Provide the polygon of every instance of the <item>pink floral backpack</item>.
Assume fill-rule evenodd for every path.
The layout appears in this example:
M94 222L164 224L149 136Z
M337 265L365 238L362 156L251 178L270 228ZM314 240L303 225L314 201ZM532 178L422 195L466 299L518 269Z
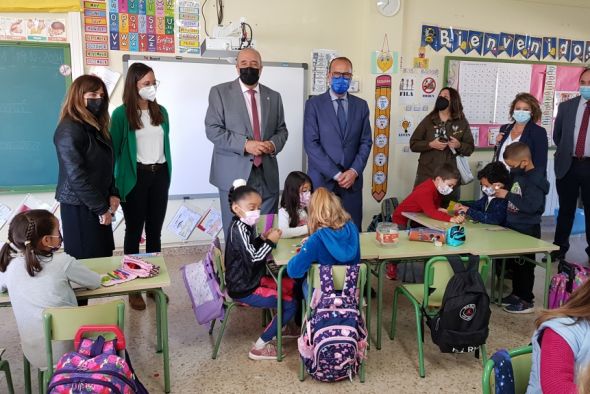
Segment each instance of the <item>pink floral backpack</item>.
M558 308L565 304L570 298L572 293L590 278L590 268L578 264L561 261L558 267L558 273L552 277L549 290L549 309L553 309Z
M90 393L113 394L144 394L148 393L135 374L128 355L125 349L125 341L124 336L118 326L83 326L78 330L74 343L77 351L64 354L58 362L57 367L52 377L47 390L48 394L75 394ZM115 334L116 338L108 341L101 335L94 339L81 337L88 332L110 332ZM125 352L125 357L119 356L119 352Z

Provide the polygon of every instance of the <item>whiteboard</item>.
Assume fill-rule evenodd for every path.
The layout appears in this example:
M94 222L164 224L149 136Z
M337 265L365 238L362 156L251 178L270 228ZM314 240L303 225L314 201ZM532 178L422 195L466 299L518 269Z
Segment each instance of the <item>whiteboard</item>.
M170 138L172 162L172 176L169 195L179 197L204 197L218 194L218 189L209 183L209 176L213 144L206 137L204 121L207 108L210 88L218 84L235 80L237 76L236 66L224 60L206 59L190 59L125 55L124 60L125 73L131 63L141 62L153 68L156 78L160 83L157 93L157 101L167 109L170 120ZM303 118L306 95L306 83L307 63L285 63L273 62L265 63L260 79L260 83L280 93L282 98L289 136L284 148L277 156L281 188L286 177L290 172L303 169L304 158L303 147Z

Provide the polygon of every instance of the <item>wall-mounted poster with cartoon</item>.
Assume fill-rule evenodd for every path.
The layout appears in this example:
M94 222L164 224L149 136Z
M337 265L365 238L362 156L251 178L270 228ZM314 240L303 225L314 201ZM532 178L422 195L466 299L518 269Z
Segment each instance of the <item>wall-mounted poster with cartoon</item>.
M372 52L371 59L371 70L372 74L393 74L399 72L399 56L397 52L390 51L388 41L387 34L385 34L381 50L376 51Z

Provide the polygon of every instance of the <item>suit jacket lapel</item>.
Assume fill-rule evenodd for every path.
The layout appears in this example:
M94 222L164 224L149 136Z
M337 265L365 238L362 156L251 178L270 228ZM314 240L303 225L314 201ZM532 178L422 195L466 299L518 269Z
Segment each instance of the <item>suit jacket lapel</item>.
M570 137L572 141L574 149L575 149L576 141L573 140L575 135L576 130L575 129L575 125L577 114L577 113L581 98L579 96L573 100L571 105L569 109L571 111L571 115L566 117L567 120L568 118L568 129L572 131Z
M329 91L324 93L323 104L323 110L324 114L330 122L332 127L334 128L341 139L344 139L344 131L341 131L332 100Z
M350 132L352 123L354 106L353 104L353 100L351 100L351 97L349 93L347 97L348 99L347 124L345 132L342 139L346 140Z
M270 97L268 94L267 89L263 85L259 85L260 95L259 105L261 106L261 125L260 123L261 131L261 136L263 140L266 140L267 127L268 123L270 107Z
M237 108L241 108L239 112L242 119L248 132L249 137L253 138L252 124L249 116L248 111L242 90L238 78L231 85L231 89L235 90L233 96L235 101L236 99Z

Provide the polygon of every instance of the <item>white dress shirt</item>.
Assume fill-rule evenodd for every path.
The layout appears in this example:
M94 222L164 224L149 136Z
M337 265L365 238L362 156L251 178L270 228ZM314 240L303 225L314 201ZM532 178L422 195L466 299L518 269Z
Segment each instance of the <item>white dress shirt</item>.
M164 131L162 125L155 126L151 124L151 119L149 114L149 110L141 110L141 121L144 127L135 131L137 150L137 162L145 164L160 164L166 162L164 151Z
M507 138L501 148L498 156L498 160L504 164L506 168L510 171L510 168L506 163L504 159L504 153L507 147L513 143L517 142L521 139L522 134L517 137L513 139L510 133L509 133Z
M587 100L580 96L579 104L576 115L575 126L574 131L573 152L572 152L575 157L575 151L578 139L580 129L584 112L586 107ZM590 121L588 129L586 136L584 152L583 157L590 157Z
M252 127L253 132L254 130L254 126L253 122L252 109L251 96L249 92L250 88L245 85L241 80L239 80L240 86L241 86L246 105L248 113ZM260 129L261 139L263 134L262 125L261 101L260 98L260 86L258 83L252 90L256 91L255 98L257 109Z

